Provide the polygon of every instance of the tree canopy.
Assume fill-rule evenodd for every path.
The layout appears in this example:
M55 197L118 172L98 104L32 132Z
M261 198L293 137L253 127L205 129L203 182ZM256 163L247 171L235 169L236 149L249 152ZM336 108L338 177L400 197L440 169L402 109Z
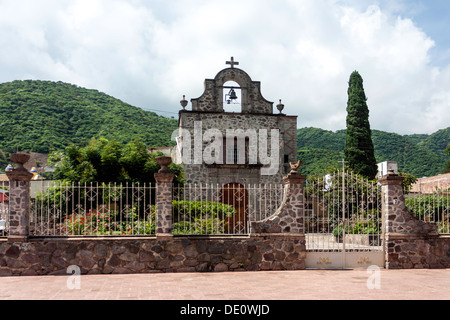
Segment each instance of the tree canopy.
M163 154L154 153L150 155L147 148L141 139L137 139L124 145L116 140L108 140L104 138L92 139L85 147L80 147L72 144L65 149L65 152L55 152L50 155L49 161L56 164L53 179L65 180L84 183L89 182L111 183L136 182L147 183L154 182L154 175L160 168L156 161L156 157ZM176 176L175 183L183 183L183 174L182 167L178 165L173 164L168 167Z

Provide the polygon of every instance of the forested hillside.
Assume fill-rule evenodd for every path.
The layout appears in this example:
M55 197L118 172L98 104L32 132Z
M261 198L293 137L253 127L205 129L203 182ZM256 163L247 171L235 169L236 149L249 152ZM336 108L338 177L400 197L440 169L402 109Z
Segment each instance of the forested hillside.
M426 176L432 176L443 173L447 159L445 153L445 149L450 142L450 127L439 131L431 135L422 135L402 136L394 133L390 133L376 130L372 130L372 137L375 149L375 154L377 162L390 161L394 161L398 162L400 171L410 173L419 177ZM343 164L341 162L344 157L343 151L345 146L346 132L345 130L335 132L314 128L302 128L298 132L299 155L304 162L303 172L307 174L312 173L321 173L330 166L339 167Z
M0 150L6 153L18 150L45 153L63 149L72 143L82 145L88 142L93 137L99 138L116 139L123 144L140 137L149 146L165 146L170 143L172 131L177 128L177 120L165 118L156 114L130 105L98 91L81 88L77 86L60 82L38 81L17 81L0 84Z
M177 127L177 119L169 119L130 105L96 90L90 90L61 82L35 81L27 80L0 84L0 172L9 160L6 155L17 150L45 153L64 149L72 143L79 146L85 146L90 139L103 137L109 140L115 139L121 143L125 144L139 137L146 145L154 147L172 145L171 134ZM450 127L429 135L418 134L405 136L374 130L372 134L377 162L388 161L398 161L400 170L419 176L431 176L443 173L448 157L445 153L445 149L450 143ZM330 166L339 167L344 156L346 130L334 132L315 128L298 129L299 154L304 163L302 169L304 174L321 173Z

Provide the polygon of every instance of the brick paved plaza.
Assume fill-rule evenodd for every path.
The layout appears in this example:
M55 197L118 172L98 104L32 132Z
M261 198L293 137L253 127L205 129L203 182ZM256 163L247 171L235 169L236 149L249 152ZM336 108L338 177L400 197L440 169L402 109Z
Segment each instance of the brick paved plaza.
M446 270L380 270L379 274L375 273L370 274L365 270L331 271L319 271L309 270L305 271L277 272L185 274L108 275L96 275L82 276L78 279L68 276L30 277L20 277L0 278L0 300L7 300L173 300L323 300L450 300L450 270ZM76 288L78 284L80 289L72 290L68 287Z

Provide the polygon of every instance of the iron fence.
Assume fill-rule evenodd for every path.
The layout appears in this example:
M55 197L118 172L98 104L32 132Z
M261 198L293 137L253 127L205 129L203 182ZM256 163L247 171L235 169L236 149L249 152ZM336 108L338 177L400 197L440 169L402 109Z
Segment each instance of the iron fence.
M155 235L156 231L156 186L149 184L101 184L95 183L85 184L62 182L54 182L43 186L33 197L30 218L30 233L34 236L135 236ZM249 222L262 220L274 214L281 204L284 193L284 185L239 185L235 184L225 185L209 184L173 186L173 235L230 235L249 234Z
M280 184L253 184L249 185L233 184L222 185L216 184L205 184L193 185L189 184L184 186L174 188L174 197L173 214L174 220L173 231L175 235L235 235L250 234L250 221L260 221L274 214L281 205L284 194L284 186Z
M405 200L407 209L415 215L419 220L436 224L438 228L438 232L442 234L450 234L450 191L446 191L437 189L435 191L427 193L410 193Z
M382 200L381 189L377 184L351 172L343 171L337 171L322 177L311 177L306 181L305 192L305 229L308 251L324 252L329 251L382 251Z
M155 224L156 220L155 211L155 186L150 184L106 184L92 183L86 184L63 182L58 181L53 183L36 195L32 202L30 218L30 233L35 236L130 236L155 234Z

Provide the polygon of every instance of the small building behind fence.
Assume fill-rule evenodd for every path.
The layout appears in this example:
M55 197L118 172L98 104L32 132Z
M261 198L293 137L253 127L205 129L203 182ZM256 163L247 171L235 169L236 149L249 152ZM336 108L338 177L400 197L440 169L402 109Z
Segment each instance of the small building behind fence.
M436 175L438 176L420 178L416 183L412 186L411 193L416 194L431 194L437 191L450 191L450 173L446 173L448 174Z

